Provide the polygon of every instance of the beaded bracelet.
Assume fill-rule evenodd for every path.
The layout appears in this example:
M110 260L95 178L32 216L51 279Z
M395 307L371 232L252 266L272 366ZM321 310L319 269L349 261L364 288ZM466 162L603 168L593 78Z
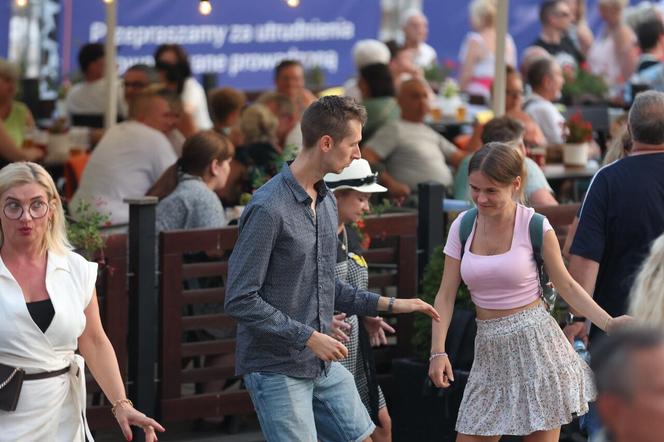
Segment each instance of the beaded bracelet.
M117 408L127 406L133 407L133 405L132 401L127 398L123 398L125 399L120 399L114 402L112 406L111 411L114 417L116 417Z
M445 352L432 352L429 358L429 362L438 357L445 356L447 357L449 355Z

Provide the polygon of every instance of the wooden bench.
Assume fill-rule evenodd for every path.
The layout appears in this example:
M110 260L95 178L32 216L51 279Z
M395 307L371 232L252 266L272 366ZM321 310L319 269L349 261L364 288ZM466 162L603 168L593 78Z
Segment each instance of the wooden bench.
M237 239L237 227L229 227L215 230L183 230L160 233L160 296L161 318L160 330L161 344L160 368L161 388L161 417L164 422L190 420L198 418L253 413L253 406L246 390L220 391L213 393L202 393L195 387L206 382L232 378L235 370L234 362L205 367L203 362L205 357L233 355L235 350L235 338L188 341L185 337L189 331L216 328L234 328L235 320L223 313L193 315L186 312L193 305L207 303L219 303L223 305L225 294L223 284L213 288L189 289L186 282L195 278L220 277L225 281L228 273L228 257ZM217 262L186 263L185 255L203 252L223 255Z
M371 238L370 248L363 255L369 266L369 288L377 293L388 296L396 294L400 298L411 298L417 296L417 229L418 221L416 213L408 214L386 214L379 216L370 216L365 219L365 231ZM411 341L413 330L413 315L397 315L396 320L396 347L376 348L377 358L381 357L380 352L386 352L389 359L408 356L412 354Z
M128 333L128 307L129 303L127 281L127 235L112 235L107 238L104 250L105 265L100 266L99 274L96 285L102 322L107 335L114 348L118 361L122 377L126 380L128 357L127 339ZM87 417L89 426L92 430L112 428L117 428L117 424L111 413L111 408L89 371L86 375L86 386L88 397Z

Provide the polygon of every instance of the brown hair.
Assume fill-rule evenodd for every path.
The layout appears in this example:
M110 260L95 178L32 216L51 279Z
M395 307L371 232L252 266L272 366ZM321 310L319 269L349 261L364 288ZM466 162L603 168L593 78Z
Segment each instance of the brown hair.
M156 196L161 200L170 194L176 188L180 178L183 173L196 176L203 178L208 169L209 165L215 160L221 162L231 158L234 154L234 146L227 137L212 130L202 131L187 139L182 148L182 155L175 164L167 169L147 193L148 196Z
M353 119L359 121L364 126L367 117L365 108L350 97L332 96L325 96L312 103L306 110L303 115L301 122L301 127L303 138L303 146L305 149L313 147L323 136L327 135L331 137L334 142L338 142L348 135L349 127L348 122Z
M523 203L526 177L526 172L523 154L520 149L516 149L508 144L497 142L492 142L484 145L481 149L474 153L469 163L468 170L468 174L478 171L494 182L505 185L511 185L516 177L521 177L521 186L519 191L518 200Z
M230 114L243 108L246 102L246 95L241 91L231 87L224 87L215 89L209 93L209 108L212 119L215 123L224 123Z

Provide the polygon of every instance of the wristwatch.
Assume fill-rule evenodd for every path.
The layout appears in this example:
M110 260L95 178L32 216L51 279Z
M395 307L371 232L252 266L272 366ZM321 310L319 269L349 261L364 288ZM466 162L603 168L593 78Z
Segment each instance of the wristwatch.
M572 313L568 313L567 315L566 322L567 326L577 322L585 322L587 318L580 316L576 316Z

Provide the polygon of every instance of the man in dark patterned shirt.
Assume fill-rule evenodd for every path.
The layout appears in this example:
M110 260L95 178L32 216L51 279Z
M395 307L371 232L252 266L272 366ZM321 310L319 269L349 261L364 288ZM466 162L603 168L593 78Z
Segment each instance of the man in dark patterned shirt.
M238 320L237 349L237 374L243 376L258 414L263 432L268 441L361 441L369 438L375 427L361 401L351 375L338 361L346 357L348 351L343 344L328 335L334 310L361 315L375 315L377 311L404 313L421 311L439 320L434 308L418 299L395 299L356 289L335 279L337 211L335 198L323 183L323 176L330 172L339 173L360 155L359 144L366 115L365 110L351 99L342 97L324 97L313 103L302 116L304 148L292 164L284 166L281 172L258 190L245 210L240 221L240 234L229 263L229 275L225 306L226 312Z

